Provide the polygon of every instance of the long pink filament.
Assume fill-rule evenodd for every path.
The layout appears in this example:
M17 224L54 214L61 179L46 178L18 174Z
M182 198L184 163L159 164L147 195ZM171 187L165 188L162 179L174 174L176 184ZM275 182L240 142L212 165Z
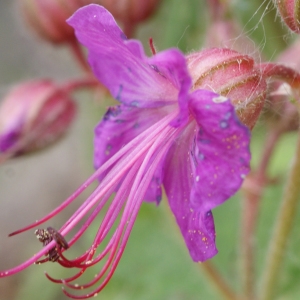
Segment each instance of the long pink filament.
M158 165L161 161L174 139L171 134L169 135L162 134L161 136L169 141L164 141L166 143L162 148L155 145L148 151L146 156L143 161L130 192L126 207L123 213L122 219L118 228L119 233L111 254L109 259L98 275L88 284L79 286L66 284L71 288L78 289L86 288L91 286L101 279L110 264L112 263L110 270L108 274L100 286L94 292L81 296L73 295L64 290L66 295L75 299L83 299L91 297L95 295L102 290L111 278L122 255L130 233L138 212L144 195L145 194L153 175ZM150 166L148 164L150 159L157 148L161 151L159 152ZM119 245L124 227L127 225L120 247ZM156 140L158 144L163 141ZM148 167L150 168L146 171L144 170ZM116 255L117 248L118 250Z

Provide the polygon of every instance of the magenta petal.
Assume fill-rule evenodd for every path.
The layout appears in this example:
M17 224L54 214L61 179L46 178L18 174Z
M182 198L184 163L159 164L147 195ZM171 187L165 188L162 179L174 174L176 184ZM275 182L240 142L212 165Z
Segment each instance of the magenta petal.
M235 113L234 107L228 99L208 91L198 90L191 94L190 108L199 126L193 142L192 153L191 151L194 171L194 184L192 188L191 199L191 205L193 209L203 211L208 211L219 205L234 194L240 187L246 175L250 169L250 160L251 156L249 151L250 135L248 128L240 123Z
M191 87L192 81L189 74L186 66L186 62L185 58L182 53L175 49L171 49L159 53L153 57L149 59L151 65L156 71L164 76L170 81L171 81L178 91L178 103L180 108L180 112L178 116L173 120L171 125L178 127L183 125L187 122L189 113L188 108L189 91Z
M215 244L215 231L211 209L222 203L237 191L249 169L250 154L249 149L250 134L248 129L240 123L229 100L212 92L203 90L197 90L190 95L189 108L195 120L189 124L168 153L164 171L164 185L170 206L182 233L191 256L194 261L204 261L214 256L217 252Z
M110 91L113 97L121 102L131 106L142 107L156 107L170 103L177 100L178 91L171 81L157 71L148 61L144 53L143 48L139 41L133 40L127 40L123 33L116 23L112 15L106 9L98 5L93 4L80 8L67 22L74 27L76 36L81 43L89 49L89 62L96 76Z
M101 122L95 127L94 152L94 162L95 168L98 168L120 150L123 146L127 144L138 135L155 123L168 113L169 110L153 108L144 109L129 107L121 104L120 106L110 107ZM162 166L159 166L156 171L144 198L147 201L153 201L160 202L161 196ZM99 179L101 180L107 173L103 173Z
M168 199L170 207L176 219L178 225L184 238L187 247L193 260L197 262L200 261L202 262L212 257L218 253L215 245L215 231L212 213L209 211L192 210L190 196L192 187L194 183L193 172L193 166L191 160L191 150L192 142L194 138L195 122L192 122L185 131L173 145L168 154L165 165L163 183Z

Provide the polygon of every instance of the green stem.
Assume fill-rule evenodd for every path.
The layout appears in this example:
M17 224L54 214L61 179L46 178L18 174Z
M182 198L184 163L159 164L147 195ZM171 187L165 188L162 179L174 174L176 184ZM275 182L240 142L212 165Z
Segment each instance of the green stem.
M264 276L263 277L263 281L261 293L259 299L264 300L272 300L274 292L277 287L280 270L290 232L291 232L296 213L297 204L298 204L300 196L300 134L299 132L296 148L296 152L289 176L286 186L281 206L277 220L275 224L274 233L271 239L269 251L267 256L268 258Z
M239 299L239 298L228 285L227 283L221 275L210 262L206 261L208 262L200 263L198 264L205 273L210 280L211 282L217 289L223 297L224 299L231 300L235 300Z

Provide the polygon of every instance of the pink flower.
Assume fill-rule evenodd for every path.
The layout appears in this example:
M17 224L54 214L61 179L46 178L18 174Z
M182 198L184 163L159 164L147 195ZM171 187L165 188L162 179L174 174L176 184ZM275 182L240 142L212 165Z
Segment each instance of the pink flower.
M101 6L90 5L78 10L67 22L74 27L77 38L89 50L89 62L95 75L101 82L121 104L109 109L95 130L95 166L97 170L74 194L49 215L35 223L13 234L35 227L53 217L70 203L96 179L101 180L98 186L60 230L60 235L65 236L91 211L84 224L67 245L63 240L49 242L48 234L44 249L20 266L10 270L1 272L0 276L10 275L23 269L36 261L42 256L51 252L51 258L59 256L57 262L66 267L80 268L77 274L67 279L54 279L47 275L52 280L77 290L85 289L103 280L94 291L79 297L64 290L65 294L76 299L92 297L103 289L113 274L121 257L143 200L159 203L162 196L161 186L164 186L170 207L175 217L191 256L195 262L207 260L216 254L214 221L211 210L225 201L237 191L249 170L250 153L249 148L250 133L247 127L242 124L236 116L234 107L228 99L211 91L198 89L191 91L192 81L186 66L186 60L182 53L175 48L161 52L150 58L146 57L140 43L135 40L127 40L110 13ZM91 246L77 259L68 259L61 253L67 246L71 247L86 230L108 202L109 207ZM94 265L107 256L106 262L96 277L86 284L82 285L70 284L76 279L89 267ZM105 247L102 243L109 233L111 237ZM97 248L101 243L103 250L95 255ZM52 253L56 243L57 253ZM115 192L113 199L108 199Z

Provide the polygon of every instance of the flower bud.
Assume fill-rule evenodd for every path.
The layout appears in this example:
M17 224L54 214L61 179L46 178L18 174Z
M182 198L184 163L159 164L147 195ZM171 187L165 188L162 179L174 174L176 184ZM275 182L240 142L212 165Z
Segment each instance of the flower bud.
M119 1L113 0L98 0L98 3L102 5L110 11L114 16L116 18L125 23L129 22L132 23L137 23L142 21L149 17L153 13L157 7L161 0L149 0L145 1L135 0L123 0Z
M125 26L125 27L130 25L133 26L137 23L142 22L154 13L161 0L149 0L145 1L137 0L97 0L96 2L102 5L112 13L114 17L122 22Z
M66 23L66 19L70 17L77 9L84 5L93 2L86 0L20 0L21 8L25 19L33 31L34 31L42 38L55 44L60 44L66 42L74 41L75 37L73 28Z
M267 88L267 84L259 69L255 67L254 60L250 57L239 53L230 49L225 49L214 48L191 54L187 56L187 64L193 83L193 89L209 89L226 97L230 98L242 123L252 129L256 122L263 106Z
M75 104L66 92L49 80L38 80L24 83L23 83L13 89L3 100L0 107L0 153L8 153L13 156L42 148L55 141L62 136L69 127L75 115L76 108Z
M297 33L300 33L300 12L299 8L300 4L300 0L276 0L275 2L275 6L276 6L278 11L286 25L293 31Z

